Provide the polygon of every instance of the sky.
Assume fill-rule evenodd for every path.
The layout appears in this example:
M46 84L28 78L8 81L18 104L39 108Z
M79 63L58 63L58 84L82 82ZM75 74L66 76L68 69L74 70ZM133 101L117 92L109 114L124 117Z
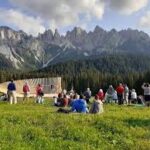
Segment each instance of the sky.
M48 29L52 29L53 31L57 28L61 34L65 34L67 30L72 30L75 26L80 27L88 31L94 30L95 26L98 25L106 30L110 30L113 28L120 30L130 28L141 30L149 34L150 36L150 0L0 0L0 26L8 26L16 30L22 30L28 34L32 34L32 35L37 37L38 33L42 33Z

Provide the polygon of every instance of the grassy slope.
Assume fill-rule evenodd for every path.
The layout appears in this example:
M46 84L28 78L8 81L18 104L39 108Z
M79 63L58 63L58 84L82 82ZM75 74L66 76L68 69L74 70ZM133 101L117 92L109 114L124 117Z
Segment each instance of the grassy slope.
M116 149L123 150L135 150L133 149L142 150L146 150L150 149L150 109L146 108L138 107L129 107L123 106L105 105L105 113L101 115L97 115L69 114L59 114L55 112L57 108L51 106L47 100L46 104L42 105L34 104L33 102L28 104L19 104L10 106L9 104L5 103L0 103L0 149L5 150L5 149L26 150L34 150L32 149L41 150L94 150L96 149L101 150L105 149L106 150Z

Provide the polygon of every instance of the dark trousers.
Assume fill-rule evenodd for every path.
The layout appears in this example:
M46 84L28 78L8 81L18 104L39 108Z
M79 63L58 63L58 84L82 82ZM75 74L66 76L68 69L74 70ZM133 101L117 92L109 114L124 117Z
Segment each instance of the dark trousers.
M123 103L123 94L117 94L118 96L118 105L122 105Z

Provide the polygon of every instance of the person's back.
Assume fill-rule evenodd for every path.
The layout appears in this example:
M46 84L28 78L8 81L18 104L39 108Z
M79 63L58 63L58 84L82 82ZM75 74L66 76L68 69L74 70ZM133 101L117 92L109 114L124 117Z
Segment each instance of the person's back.
M90 112L91 113L95 114L98 113L102 113L103 111L103 104L101 100L100 101L98 94L97 96L96 94L95 99L91 107Z
M27 101L29 96L30 90L30 88L28 84L26 82L25 85L23 87L23 92L24 94L23 101L26 99Z
M43 89L42 85L38 84L38 86L36 88L36 92L38 96L41 96L42 91L43 93Z
M97 95L98 95L100 100L103 100L104 98L104 93L102 89L100 89Z
M14 83L12 82L11 81L8 85L7 89L10 91L15 91L16 89L16 87Z
M28 85L26 83L23 87L23 92L26 93L30 92L30 89Z
M124 91L124 87L121 85L119 85L116 90L118 94L123 94Z
M84 101L83 97L80 96L80 99L74 101L72 105L72 110L73 112L86 113L87 111L87 104L85 100Z
M118 99L118 104L121 105L123 104L123 98L124 88L121 82L117 88L116 88Z
M63 105L62 103L63 107L69 106L68 105L68 103L69 101L66 95L64 95L63 101Z
M16 86L14 82L13 81L12 79L11 81L8 85L7 89L8 91L7 92L10 103L10 104L14 104L12 103L16 104L17 103L16 92Z
M137 94L134 90L132 93L131 91L131 99L137 99Z

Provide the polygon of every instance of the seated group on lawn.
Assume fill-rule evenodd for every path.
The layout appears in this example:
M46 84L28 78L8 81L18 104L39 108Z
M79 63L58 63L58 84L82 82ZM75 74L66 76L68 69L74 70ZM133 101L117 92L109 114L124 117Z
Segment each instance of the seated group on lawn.
M115 90L111 84L109 87L106 92L105 94L103 90L101 88L95 96L90 109L88 104L91 103L92 93L89 87L84 93L79 96L72 88L72 90L68 92L64 89L61 93L58 94L58 97L54 97L54 105L58 107L67 107L67 106L71 107L70 112L92 113L102 113L103 111L103 103L117 103L120 105L126 104L127 105L136 104L140 104L148 106L150 106L150 85L149 83L145 83L141 86L144 91L144 96L140 95L141 96L137 96L135 89L130 90L126 84L124 84L124 85L120 83ZM16 92L16 86L12 79L12 81L8 84L7 90L7 94L1 95L0 100L9 100L10 104L15 104L17 103ZM40 84L38 84L35 90L36 90L36 102L42 104L44 101L43 95L44 97L43 86ZM23 96L23 101L27 100L30 94L30 88L27 82L26 82L22 88L23 88L24 98ZM64 111L68 111L64 109L59 109L59 111Z

